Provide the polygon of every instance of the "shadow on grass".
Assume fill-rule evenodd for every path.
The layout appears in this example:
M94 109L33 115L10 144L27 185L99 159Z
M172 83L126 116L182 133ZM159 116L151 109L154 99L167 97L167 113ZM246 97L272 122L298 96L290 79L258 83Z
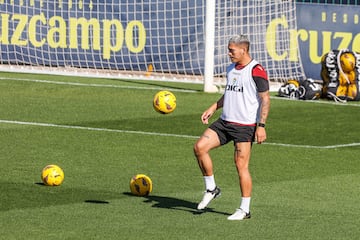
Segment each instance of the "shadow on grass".
M109 202L104 200L96 200L91 199L83 201L87 203L102 204L109 204Z
M173 115L162 115L154 112L154 117L144 118L135 118L112 120L97 121L85 122L74 122L66 123L66 125L87 127L94 128L103 128L117 130L137 131L152 132L160 132L172 134L183 134L192 135L196 134L190 126L199 125L200 121L198 119L199 114Z
M46 186L42 183L39 182L30 184L20 183L0 182L0 211L6 211L14 209L18 209L42 207L78 203L109 204L108 199L117 199L120 197L119 193L99 190L94 190L83 188L77 188L61 186Z
M198 215L206 213L212 213L224 215L232 215L230 214L225 212L217 211L211 208L207 208L204 210L197 210L197 203L177 198L164 196L148 195L150 196L144 196L144 202L147 203L152 204L151 206L156 208L160 208L172 210L176 210L185 211L191 213L195 215ZM128 192L124 192L123 194L128 196L135 197L137 197Z

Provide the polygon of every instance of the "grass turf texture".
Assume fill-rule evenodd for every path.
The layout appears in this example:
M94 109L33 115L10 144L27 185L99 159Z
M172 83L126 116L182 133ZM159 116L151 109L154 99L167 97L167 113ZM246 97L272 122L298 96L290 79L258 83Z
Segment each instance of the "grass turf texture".
M202 199L203 180L192 152L192 145L206 127L200 123L200 115L209 105L218 99L221 95L173 91L177 97L177 109L169 115L162 115L152 110L152 98L159 89L183 89L202 90L200 85L153 82L131 81L1 73L0 85L0 120L4 120L88 127L92 129L78 129L50 126L24 125L0 122L0 192L0 239L37 239L41 238L64 239L297 239L358 239L360 232L358 227L360 176L359 146L323 148L327 146L360 143L360 105L356 103L338 105L316 102L290 101L273 98L270 117L267 123L268 144L254 145L251 166L253 181L252 220L230 222L226 219L239 205L239 190L237 176L232 157L233 153L232 144L212 151L217 184L222 188L222 196L212 202L207 212L200 213L195 210L198 202ZM153 192L147 197L136 197L129 194L129 180L136 173L144 173L151 177L154 185ZM65 173L64 183L58 187L41 186L40 174L43 167L52 163L60 165ZM117 85L113 87L65 85L24 81L24 79L39 79L72 83ZM92 128L125 130L129 132L96 131ZM142 132L174 134L178 136L147 135Z

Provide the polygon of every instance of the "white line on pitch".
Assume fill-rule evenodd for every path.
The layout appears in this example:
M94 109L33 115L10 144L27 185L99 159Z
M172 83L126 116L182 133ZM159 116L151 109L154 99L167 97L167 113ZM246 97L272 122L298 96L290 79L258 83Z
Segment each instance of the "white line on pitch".
M20 121L0 120L0 123L14 124L23 125L37 126L48 127L62 128L71 129L87 130L92 131L97 131L110 132L121 133L140 134L145 135L166 136L171 137L190 138L198 138L198 136L186 135L173 134L163 133L152 132L136 131L127 130L113 129L101 128L87 127L81 126L63 125L47 123L27 122Z
M270 143L266 142L263 144L272 145L288 147L306 148L323 149L332 149L336 148L360 146L360 143L355 143L343 144L335 145L321 146L303 145L286 144L280 143Z
M119 88L122 89L136 89L157 90L162 90L166 87L152 87L130 86L125 86L109 84L94 84L86 83L70 82L54 81L37 79L15 78L0 77L0 80L17 81L21 81L41 83L51 84L64 85L76 86L93 87ZM332 101L309 100L305 101L294 100L282 97L271 96L272 100L273 99L288 101L295 101L305 103L312 103L325 104L341 106L349 106L360 107L360 104L348 103L350 102L343 103L339 103ZM200 91L192 90L181 89L169 88L165 88L167 89L174 92L181 92L196 93Z
M272 99L274 99L288 101L292 101L300 103L308 103L325 104L330 105L343 106L347 106L360 107L360 104L353 103L347 102L343 103L337 102L330 100L326 101L318 100L296 100L282 97L276 96L271 96Z
M58 128L73 129L93 131L111 132L120 133L136 134L147 135L159 136L172 137L186 138L195 139L199 138L199 136L187 135L173 134L163 133L151 132L137 131L125 130L115 129L99 128L79 126L65 125L46 123L28 122L20 121L4 120L0 120L0 123L8 124L27 125L33 126L50 127ZM266 142L262 144L289 147L303 148L326 149L331 149L336 148L349 147L360 146L360 143L355 143L335 145L323 146L301 145L288 144L280 143L272 143Z
M53 81L37 79L16 78L12 78L0 77L0 80L19 81L33 82L40 83L54 84L61 85L81 86L90 87L102 87L111 88L132 89L137 89L156 90L162 90L166 87L150 87L130 86L125 86L109 84L93 84L87 83L69 82ZM180 89L170 88L165 88L168 90L175 92L183 92L194 93L199 91L193 90Z

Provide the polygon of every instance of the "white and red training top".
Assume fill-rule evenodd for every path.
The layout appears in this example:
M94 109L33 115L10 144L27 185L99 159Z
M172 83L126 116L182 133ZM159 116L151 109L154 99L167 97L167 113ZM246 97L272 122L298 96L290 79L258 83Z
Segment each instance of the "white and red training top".
M222 112L221 119L238 124L245 125L250 125L254 126L259 120L261 101L258 94L260 92L264 92L269 90L269 83L266 71L257 61L253 60L245 66L242 66L234 63L227 67L227 81L224 96L223 110Z

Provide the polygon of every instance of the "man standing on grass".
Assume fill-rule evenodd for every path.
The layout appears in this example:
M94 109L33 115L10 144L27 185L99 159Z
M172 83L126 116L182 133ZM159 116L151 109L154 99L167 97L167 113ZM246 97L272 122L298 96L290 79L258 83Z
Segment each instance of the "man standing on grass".
M249 169L249 164L252 146L252 142L255 141L260 144L266 140L265 124L267 119L270 107L269 83L266 71L256 60L252 59L249 53L250 42L246 35L238 35L230 38L228 44L228 54L232 63L227 69L227 81L225 91L222 97L208 108L201 116L201 120L204 124L208 124L209 119L217 109L223 108L220 118L210 125L194 145L194 152L203 175L206 189L202 200L197 207L200 210L205 209L211 200L219 196L221 191L216 185L213 173L213 167L211 158L209 154L210 150L233 141L234 143L234 159L239 178L241 196L240 207L236 210L234 214L228 217L229 220L243 220L251 217L250 212L250 204L252 188L252 181Z

